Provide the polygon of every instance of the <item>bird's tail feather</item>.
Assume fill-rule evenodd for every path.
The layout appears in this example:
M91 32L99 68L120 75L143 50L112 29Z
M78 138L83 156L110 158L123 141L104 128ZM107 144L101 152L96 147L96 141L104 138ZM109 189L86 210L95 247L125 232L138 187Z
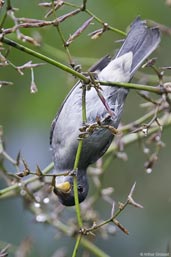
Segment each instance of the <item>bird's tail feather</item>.
M146 23L139 18L141 17L138 17L131 25L130 30L121 48L117 54L116 58L121 56L130 51L133 53L133 60L131 68L131 77L133 76L136 70L140 67L143 62L157 47L160 42L160 33L158 28L151 28L147 27Z

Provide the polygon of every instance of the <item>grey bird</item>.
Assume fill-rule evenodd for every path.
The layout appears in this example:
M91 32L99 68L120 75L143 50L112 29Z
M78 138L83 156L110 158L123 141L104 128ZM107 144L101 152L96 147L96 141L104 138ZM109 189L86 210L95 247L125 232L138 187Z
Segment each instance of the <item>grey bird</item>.
M80 204L86 197L88 192L87 167L98 160L106 151L112 142L114 135L105 125L109 125L117 128L119 124L124 105L125 99L129 91L128 89L122 87L112 86L102 86L102 94L107 104L107 108L97 94L95 88L91 87L86 92L86 111L87 119L86 123L90 125L97 123L97 117L103 126L96 127L89 136L83 139L83 145L79 162L77 174L78 188L78 195ZM160 41L160 33L158 28L149 28L144 20L143 22L139 17L131 24L130 29L124 42L120 49L114 58L106 56L90 69L90 71L95 73L98 80L108 82L129 82L138 68L140 67L143 62L157 47ZM80 129L84 125L82 121L82 83L79 81L69 93L52 123L50 138L50 141L55 169L58 174L73 171L74 163L78 145L78 138L80 133ZM54 191L63 205L68 206L75 205L73 187L73 178L72 174L67 176L57 176L55 180Z

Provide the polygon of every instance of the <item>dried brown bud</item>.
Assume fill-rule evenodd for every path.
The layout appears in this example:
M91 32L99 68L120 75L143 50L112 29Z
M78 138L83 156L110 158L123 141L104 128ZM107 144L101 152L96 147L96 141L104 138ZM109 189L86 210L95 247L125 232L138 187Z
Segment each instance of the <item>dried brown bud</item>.
M90 39L96 39L100 37L103 33L104 32L102 27L101 29L99 29L90 33L89 32L89 36L92 38Z
M28 176L30 173L31 172L27 169L26 169L22 172L20 172L16 173L17 176L22 178L23 177Z
M70 35L68 40L66 41L65 45L68 46L70 45L68 44L71 44L75 38L79 36L89 25L93 19L93 17L90 18L82 24L82 26L78 29L71 35Z
M152 168L158 159L158 157L156 153L153 153L150 157L149 159L144 165L146 169L146 170L151 169L152 169Z
M16 165L19 166L21 157L21 155L20 150L18 154L17 153L16 161Z
M116 226L126 234L127 234L128 236L129 232L118 220L114 219L113 221Z
M37 92L38 92L37 86L36 85L34 81L32 81L30 87L30 93L34 93L33 94Z
M43 175L41 170L39 166L37 164L36 171L36 175L40 177Z
M166 89L168 93L171 93L171 82L167 82L163 84L164 89Z
M30 172L30 170L25 160L23 158L22 160L25 170L24 169L24 174L28 175Z
M153 58L149 60L142 66L142 68L149 67L153 66L156 62L157 58Z
M66 19L71 17L75 15L81 11L81 9L75 9L75 10L65 14L57 18L53 23L55 26L58 26L58 24L66 20Z

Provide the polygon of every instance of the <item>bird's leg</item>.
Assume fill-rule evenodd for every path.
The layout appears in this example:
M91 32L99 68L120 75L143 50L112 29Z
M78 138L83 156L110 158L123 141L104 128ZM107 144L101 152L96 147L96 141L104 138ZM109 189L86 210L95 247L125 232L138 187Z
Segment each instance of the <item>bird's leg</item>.
M89 124L84 124L84 126L79 129L81 133L80 135L79 133L79 139L81 139L86 138L94 132L99 126L96 121L95 123Z
M97 123L100 128L105 128L109 130L110 130L111 133L115 135L119 133L119 130L117 129L113 126L106 124L105 123L109 122L111 118L110 114L108 115L101 121L98 116L97 118L96 116L96 119Z
M111 117L111 116L109 113L103 120L99 120L101 119L97 116L96 118L96 122L95 122L91 124L84 124L84 126L79 129L81 133L80 135L79 133L79 139L87 138L88 136L92 135L94 131L98 129L103 128L107 129L111 131L111 133L115 135L119 133L119 130L117 129L113 126L106 124L104 123L108 123L110 121Z
M76 176L77 174L77 170L74 170L74 169L68 172L69 177L70 176Z

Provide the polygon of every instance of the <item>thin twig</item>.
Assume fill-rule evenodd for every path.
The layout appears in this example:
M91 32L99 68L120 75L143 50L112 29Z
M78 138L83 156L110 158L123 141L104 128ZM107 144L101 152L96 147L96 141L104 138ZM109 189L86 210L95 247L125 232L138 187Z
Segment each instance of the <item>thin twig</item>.
M136 207L143 208L142 205L141 205L137 203L133 200L133 191L134 193L136 183L135 182L131 189L129 194L128 195L127 199L123 204L119 204L119 207L117 211L108 219L98 224L95 224L90 228L82 230L83 234L88 234L93 231L98 229L111 222L114 222L121 230L127 234L128 234L128 232L116 219L125 208L130 204ZM112 212L113 214L113 205L112 207Z
M77 77L81 80L82 80L86 83L89 83L89 79L87 77L71 68L59 62L54 60L55 59L49 58L49 57L39 53L27 47L20 44L5 37L4 36L1 40L2 42L15 48L21 51L31 55L40 59L57 67Z
M134 134L128 134L124 136L123 137L122 139L124 146L128 146L128 145L133 143L137 141L138 139L143 138L145 137L144 133L138 133ZM160 120L162 124L163 128L163 129L169 127L167 126L171 126L171 114L168 114L167 120L166 121L164 116L164 118ZM112 153L112 152L116 152L118 148L118 145L115 143L113 143L109 148L106 153L105 155L108 155ZM159 126L158 125L153 127L148 130L148 136L159 130Z
M20 191L21 187L21 183L17 183L17 184L12 185L1 190L0 191L0 199L2 198L9 197L13 195L14 195ZM27 179L23 181L22 180L22 185L26 186L27 185L34 182L35 181L39 179L39 177L38 176L34 176L32 177ZM51 163L42 171L43 174L47 174L49 171L53 169L54 165L55 164Z
M84 4L82 7L82 11L86 12L88 14L92 17L94 17L95 20L103 26L105 23L103 20L98 17L92 12L88 9L87 8ZM120 35L125 36L126 34L126 33L120 30L109 25L108 24L108 29L109 29L114 32ZM81 8L77 5L69 2L64 2L64 6L65 5L75 8Z

